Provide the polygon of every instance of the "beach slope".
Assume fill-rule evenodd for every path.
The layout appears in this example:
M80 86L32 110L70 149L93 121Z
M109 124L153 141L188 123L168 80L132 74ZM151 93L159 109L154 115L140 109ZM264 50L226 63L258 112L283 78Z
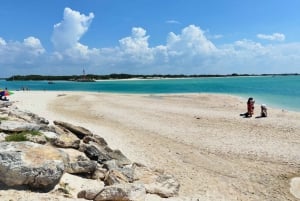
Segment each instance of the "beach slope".
M148 166L163 169L178 178L181 184L180 196L208 200L297 200L296 195L299 190L296 184L291 193L290 182L292 178L300 176L300 113L278 109L269 108L267 118L260 118L260 110L259 105L255 105L255 112L253 118L245 118L241 114L246 112L246 100L234 96L210 94L196 94L148 95L116 94L81 92L27 92L17 92L9 98L21 109L25 109L44 117L50 121L59 120L82 126L105 138L110 146L114 149L119 149L131 160L142 163Z

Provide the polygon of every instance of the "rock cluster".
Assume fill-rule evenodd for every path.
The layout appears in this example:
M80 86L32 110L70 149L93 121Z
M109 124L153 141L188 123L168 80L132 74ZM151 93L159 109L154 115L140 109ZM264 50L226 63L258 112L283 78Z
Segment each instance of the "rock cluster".
M45 119L29 112L21 111L10 102L0 102L0 182L9 188L24 187L28 187L33 191L62 192L65 196L83 198L89 200L101 201L102 200L135 200L139 201L144 200L147 194L155 194L163 198L173 197L178 195L180 185L176 178L159 170L154 170L143 165L129 160L120 150L115 150L111 149L103 138L85 128L60 121L54 121L52 125ZM8 140L10 135L24 135L21 141ZM73 176L80 179L81 183L71 184ZM79 186L77 189L73 186Z

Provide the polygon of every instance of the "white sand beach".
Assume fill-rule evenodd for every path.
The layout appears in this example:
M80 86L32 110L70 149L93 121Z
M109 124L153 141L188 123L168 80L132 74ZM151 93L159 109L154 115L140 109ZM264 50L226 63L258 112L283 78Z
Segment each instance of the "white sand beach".
M225 95L207 94L138 95L79 92L18 91L9 98L21 109L28 110L41 116L51 121L59 120L82 126L105 138L110 146L115 149L120 149L130 160L142 163L148 166L162 169L174 175L181 182L180 196L203 200L249 200L253 201L262 200L298 200L295 196L300 195L300 186L297 182L291 187L290 182L292 178L300 176L300 113L272 108L268 108L268 118L260 118L260 106L258 102L255 106L255 112L253 118L245 118L239 114L246 113L246 100L237 97Z

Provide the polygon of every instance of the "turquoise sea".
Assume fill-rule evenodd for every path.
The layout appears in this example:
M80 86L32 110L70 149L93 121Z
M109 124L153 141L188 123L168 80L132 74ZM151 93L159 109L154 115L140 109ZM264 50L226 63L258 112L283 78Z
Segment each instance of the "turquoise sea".
M87 82L55 81L54 84L50 84L46 81L0 81L0 88L4 88L6 87L10 90L19 90L25 87L31 90L68 91L83 91L98 92L121 93L144 93L148 94L161 93L222 93L228 94L237 95L246 99L251 96L255 99L257 103L264 103L270 106L289 110L300 111L300 76L260 76L256 77L233 77L211 78L172 79L142 80L113 80L107 81Z

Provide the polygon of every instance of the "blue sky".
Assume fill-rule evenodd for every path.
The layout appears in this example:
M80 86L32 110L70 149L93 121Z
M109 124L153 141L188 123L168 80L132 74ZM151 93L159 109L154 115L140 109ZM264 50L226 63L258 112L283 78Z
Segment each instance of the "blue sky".
M53 0L49 1L33 0L2 0L0 7L0 77L15 75L41 74L46 75L66 75L81 74L83 67L87 73L96 74L122 73L141 74L220 74L243 73L300 73L300 0L247 0L243 1L239 0Z

